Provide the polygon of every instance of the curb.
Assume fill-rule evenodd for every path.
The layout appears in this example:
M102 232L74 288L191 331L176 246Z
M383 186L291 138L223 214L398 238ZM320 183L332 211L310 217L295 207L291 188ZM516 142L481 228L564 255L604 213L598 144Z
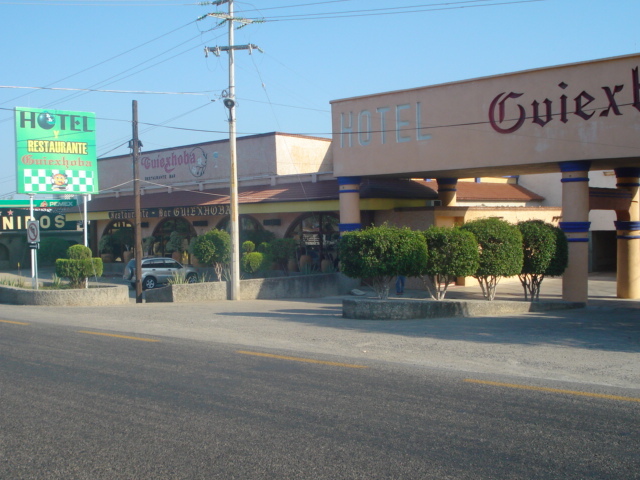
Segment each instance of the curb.
M584 308L587 304L580 302L548 301L534 302L497 300L493 301L481 300L440 300L395 300L361 299L343 299L342 304L344 318L366 320L396 320L461 317L499 316L556 310Z

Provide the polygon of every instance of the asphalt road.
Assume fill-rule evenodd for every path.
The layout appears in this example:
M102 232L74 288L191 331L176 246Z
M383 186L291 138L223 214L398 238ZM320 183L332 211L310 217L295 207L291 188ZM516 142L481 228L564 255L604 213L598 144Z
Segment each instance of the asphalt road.
M211 316L207 335L200 334L195 321L171 331L164 320L158 320L160 309L128 307L110 311L118 313L107 329L106 314L83 309L49 312L45 309L3 306L0 325L0 478L7 479L206 479L589 479L640 479L640 391L501 375L472 375L468 372L363 357L305 351L306 339L300 336L296 349L232 342L222 327L224 315ZM304 327L304 309L286 314L294 336L293 319L297 314ZM180 316L179 306L164 307L167 318ZM477 383L469 380L494 381L499 384ZM238 329L248 328L246 323L238 321Z

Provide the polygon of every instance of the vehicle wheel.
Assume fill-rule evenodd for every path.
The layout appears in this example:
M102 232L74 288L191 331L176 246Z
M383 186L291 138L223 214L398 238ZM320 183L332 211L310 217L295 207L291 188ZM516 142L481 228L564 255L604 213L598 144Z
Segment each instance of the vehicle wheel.
M143 284L143 289L152 289L156 287L157 282L155 278L149 276L144 279Z
M193 273L192 273L188 275L186 279L187 283L195 283L198 281L198 277L197 274Z

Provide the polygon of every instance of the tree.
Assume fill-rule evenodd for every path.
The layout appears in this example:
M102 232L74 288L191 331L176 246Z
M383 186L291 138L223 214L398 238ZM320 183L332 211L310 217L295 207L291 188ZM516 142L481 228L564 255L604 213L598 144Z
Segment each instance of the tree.
M55 264L56 268L56 275L62 278L67 278L71 288L83 288L87 279L92 276L98 277L102 275L103 271L103 263L101 258L91 258L92 253L90 249L82 245L73 245L67 249L67 259L57 259Z
M339 242L339 256L341 260L341 271L346 275L352 278L360 278L365 282L369 281L377 296L382 299L388 299L389 285L396 275L419 276L421 267L426 263L427 249L425 240L422 234L406 228L401 228L384 225L377 227L370 227L363 230L344 233Z
M545 276L561 276L568 264L568 244L565 233L559 228L538 219L518 223L518 227L522 235L523 241L523 252L524 258L522 270L518 276L524 289L525 301L529 298L533 301L539 300L541 284Z
M478 281L482 289L483 295L487 300L494 300L498 281L502 277L507 277L517 275L521 272L523 263L522 236L517 226L496 218L478 219L465 224L461 228L474 234L478 243L479 253L479 267L474 276Z
M223 230L213 229L197 237L193 240L192 247L193 253L200 262L204 265L208 265L213 266L218 280L221 281L222 277L222 273L225 265L229 262L231 254L231 239L229 234Z
M479 264L478 242L472 232L463 230L458 227L439 227L433 226L423 232L427 247L427 259L424 265L420 276L427 290L433 299L438 300L444 299L448 286L456 277L473 275L477 271Z

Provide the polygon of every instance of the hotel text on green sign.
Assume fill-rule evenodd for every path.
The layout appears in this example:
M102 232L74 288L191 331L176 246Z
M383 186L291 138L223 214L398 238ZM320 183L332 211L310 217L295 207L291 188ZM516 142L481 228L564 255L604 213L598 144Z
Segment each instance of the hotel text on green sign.
M17 192L28 194L85 194L98 193L98 176L95 134L95 113L15 107L16 148L17 156Z

